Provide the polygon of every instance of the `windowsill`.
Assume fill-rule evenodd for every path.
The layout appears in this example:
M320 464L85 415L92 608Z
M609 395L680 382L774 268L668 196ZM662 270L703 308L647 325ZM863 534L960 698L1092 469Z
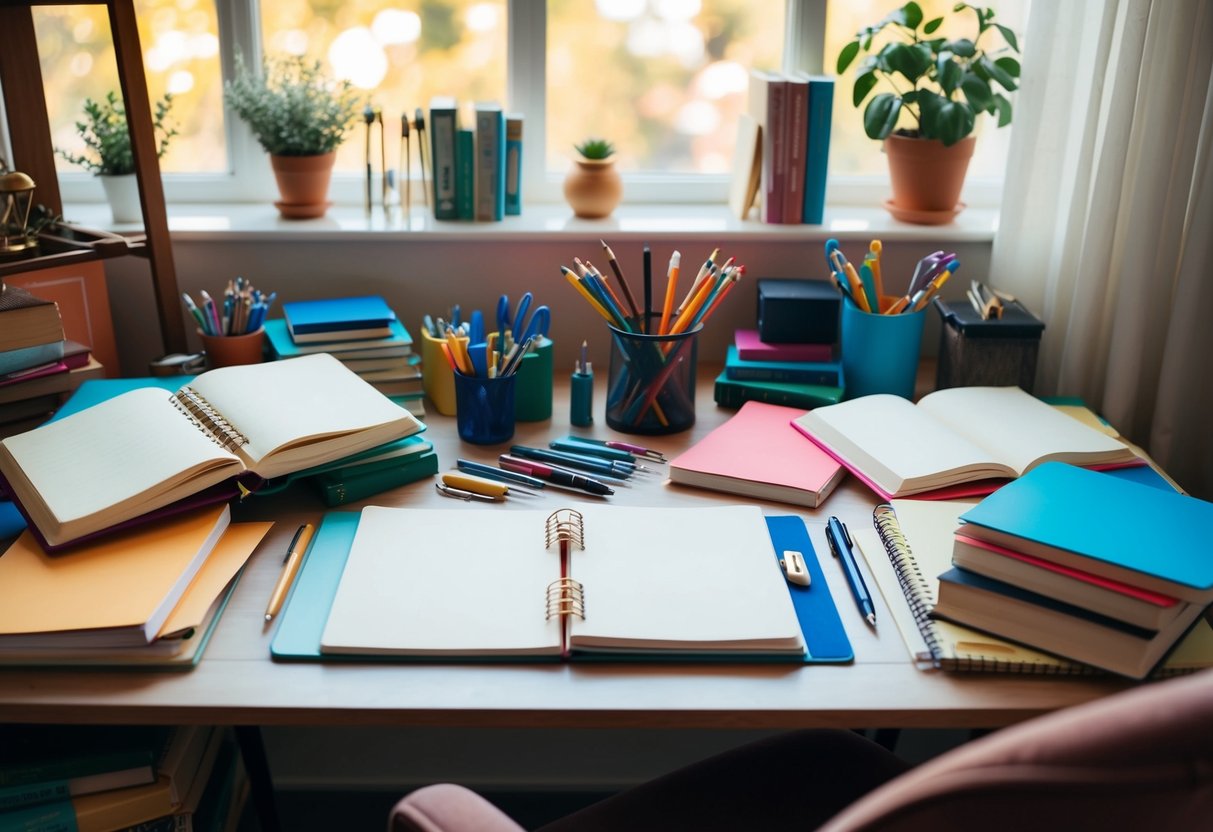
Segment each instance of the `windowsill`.
M521 216L510 216L499 222L438 221L422 206L415 206L407 220L396 211L386 217L381 208L368 215L358 206L333 206L324 217L312 220L281 220L272 204L247 203L243 204L173 204L168 207L169 228L175 239L186 241L237 239L266 241L296 238L301 233L313 240L347 240L373 234L379 239L458 241L487 241L516 240L521 236L536 241L576 236L609 237L613 240L654 240L702 235L725 242L750 239L859 240L924 240L955 242L980 242L992 240L998 224L998 210L967 208L950 224L934 226L913 225L896 221L883 209L840 206L829 209L823 225L772 225L753 220L737 220L723 205L624 205L604 220L576 219L565 204L528 205ZM81 203L65 206L64 216L71 222L87 227L108 229L120 233L139 233L140 225L112 224L108 208L104 203Z

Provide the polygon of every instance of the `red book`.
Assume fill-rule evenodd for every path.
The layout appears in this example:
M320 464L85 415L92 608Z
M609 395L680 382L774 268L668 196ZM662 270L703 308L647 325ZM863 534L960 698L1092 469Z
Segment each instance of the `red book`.
M798 343L768 343L761 341L758 330L748 329L737 329L734 335L739 359L750 361L819 362L826 362L834 360L834 344Z

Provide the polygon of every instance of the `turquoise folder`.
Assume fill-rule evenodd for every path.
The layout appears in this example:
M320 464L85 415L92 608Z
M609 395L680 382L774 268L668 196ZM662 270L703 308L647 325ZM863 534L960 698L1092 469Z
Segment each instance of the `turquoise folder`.
M320 640L360 518L360 512L331 512L326 514L314 537L281 615L278 629L271 643L271 655L278 660L403 660L396 657L348 657L320 655ZM803 661L813 663L836 663L853 661L853 652L803 521L797 516L766 517L776 555L791 548L802 553L811 576L810 587L788 585L808 651ZM631 657L578 657L578 660L605 661L629 661ZM645 661L687 661L680 657L646 658ZM711 657L694 661L712 661Z

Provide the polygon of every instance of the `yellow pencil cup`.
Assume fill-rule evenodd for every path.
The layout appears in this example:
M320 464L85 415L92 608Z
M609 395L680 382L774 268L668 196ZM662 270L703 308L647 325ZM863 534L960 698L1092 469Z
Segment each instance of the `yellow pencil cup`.
M446 340L432 337L423 324L419 329L421 337L423 390L439 414L453 417L456 413L455 385L453 372L441 347Z

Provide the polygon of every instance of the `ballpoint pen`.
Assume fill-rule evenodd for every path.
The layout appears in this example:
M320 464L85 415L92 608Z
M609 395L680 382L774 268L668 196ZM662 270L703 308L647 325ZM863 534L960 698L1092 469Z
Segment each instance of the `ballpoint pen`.
M613 478L626 478L632 476L633 470L619 467L615 461L592 457L581 454L535 448L514 444L510 449L510 454L547 463L553 465L584 470L595 474Z
M560 468L502 453L499 457L499 462L503 467L547 480L555 484L572 488L600 496L608 496L614 494L614 490L604 483L596 479Z
M637 463L637 457L627 451L589 443L578 437L569 437L565 439L551 440L548 446L554 450L598 457L600 458L629 464L636 470L646 471L653 470Z
M269 622L278 614L297 573L314 531L314 527L310 524L304 524L296 531L284 560L284 565L273 591L265 613L265 621Z
M513 486L500 481L487 478L471 473L465 473L447 472L442 475L442 485L456 489L495 499L504 499L508 496L519 495L525 495L535 496L533 492L529 492L517 486Z
M835 515L828 518L826 530L827 542L832 553L840 561L856 604L866 621L872 626L876 626L876 617L873 603L855 559L853 544L845 526Z
M627 442L614 440L604 440L586 437L569 437L575 441L583 442L610 448L627 451L655 462L666 463L667 459L662 452Z
M475 475L505 482L528 486L537 489L543 489L546 484L543 480L519 472L506 470L489 465L459 458L455 464L458 469Z

